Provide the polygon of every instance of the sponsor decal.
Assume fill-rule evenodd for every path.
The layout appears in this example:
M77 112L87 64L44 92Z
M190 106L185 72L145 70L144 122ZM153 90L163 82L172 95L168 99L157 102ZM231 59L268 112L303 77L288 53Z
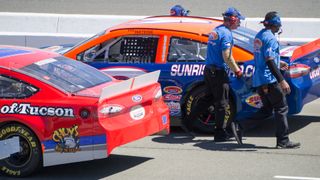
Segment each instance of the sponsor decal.
M262 104L260 96L258 94L254 94L246 98L245 102L252 107L259 108L263 107L262 106Z
M8 168L4 166L0 166L2 172L3 172L10 175L15 176L20 176L21 175L21 171L19 170L13 170Z
M171 70L170 75L173 76L201 76L203 75L204 67L205 69L205 64L174 64L171 66Z
M260 52L260 48L262 47L262 41L260 39L256 38L254 40L254 52Z
M217 40L219 37L217 32L215 31L213 31L209 33L209 36L210 40Z
M135 102L141 102L142 100L142 96L137 94L137 95L132 96L132 101Z
M168 87L164 87L163 91L166 93L171 94L181 94L183 91L180 87L176 86L166 86Z
M52 137L54 142L58 143L56 147L55 146L55 151L62 153L67 153L80 151L80 146L79 148L80 142L80 140L78 130L78 125L74 125L70 128L60 128L54 131L53 135Z
M60 107L40 106L32 106L28 103L13 103L11 106L5 105L1 107L0 112L2 114L22 114L36 116L47 116L66 117L74 117L74 110L71 108Z
M139 105L137 106L135 106L131 108L130 113L130 117L134 120L140 120L145 117L145 111L144 107L143 107Z
M203 73L205 66L204 64L174 64L171 66L171 70L170 75L173 76L203 76ZM250 64L245 66L243 65L240 66L243 73L244 77L252 77L253 75L254 69L255 69L253 65ZM229 76L231 76L235 77L235 74L229 69L227 69Z
M165 102L169 108L170 110L170 115L172 115L180 113L181 111L180 103L171 101L172 102Z
M312 79L316 78L320 76L320 67L317 67L317 68L311 71L309 75L310 77L310 79Z
M165 94L164 96L163 94L164 101L180 101L182 96L182 95L169 94Z
M255 69L256 68L252 65L248 65L246 66L240 65L240 68L243 74L243 77L252 77ZM228 68L227 71L228 75L232 77L236 77L234 73L231 69Z
M0 139L3 139L6 135L10 133L13 134L20 134L22 135L29 140L30 143L32 148L36 148L36 142L34 138L30 135L30 133L23 129L19 126L9 126L6 128L1 130L0 133Z
M186 114L189 115L190 115L191 111L192 105L194 98L193 96L189 96L189 97L186 104Z

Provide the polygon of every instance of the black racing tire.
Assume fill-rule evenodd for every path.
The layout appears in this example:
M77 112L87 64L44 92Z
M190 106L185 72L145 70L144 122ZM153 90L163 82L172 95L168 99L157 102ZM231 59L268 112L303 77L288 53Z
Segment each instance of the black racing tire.
M202 133L207 133L211 134L214 133L215 121L215 116L213 102L213 97L207 94L206 86L202 85L192 90L186 97L185 102L183 106L183 118L182 123L191 131L196 131ZM235 106L231 97L230 96L230 101L226 111L225 121L225 125L228 127L231 122L233 121L235 113Z
M24 177L29 175L37 170L42 167L42 155L41 146L39 142L37 137L30 129L23 125L14 123L15 124L8 124L0 127L0 140L3 140L17 136L19 137L20 145L20 152L11 155L10 157L0 160L0 173L7 176L16 177Z

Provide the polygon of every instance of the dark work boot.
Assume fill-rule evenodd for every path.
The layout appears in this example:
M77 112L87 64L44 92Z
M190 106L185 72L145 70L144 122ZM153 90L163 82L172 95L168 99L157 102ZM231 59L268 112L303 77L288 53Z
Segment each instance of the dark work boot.
M230 137L228 135L224 129L216 129L214 135L214 141L217 142L223 142L228 141Z
M285 143L277 143L277 146L276 147L280 149L292 149L299 148L301 144L299 142L295 142L289 141Z

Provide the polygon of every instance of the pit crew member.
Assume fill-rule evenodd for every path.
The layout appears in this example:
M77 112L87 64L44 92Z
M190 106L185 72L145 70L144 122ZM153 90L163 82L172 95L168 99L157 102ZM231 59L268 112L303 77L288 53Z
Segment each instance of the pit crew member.
M260 31L256 36L254 42L254 59L256 67L253 77L253 86L257 87L258 93L260 95L263 105L264 109L274 110L274 117L276 121L276 137L277 141L276 146L278 148L296 148L300 147L300 143L289 141L289 130L287 118L288 109L288 105L286 99L286 94L290 94L290 87L282 75L280 71L280 67L285 67L288 65L285 63L280 61L279 48L279 44L274 34L279 32L282 24L281 25L280 15L276 12L272 11L267 13L264 20L262 22L265 28Z

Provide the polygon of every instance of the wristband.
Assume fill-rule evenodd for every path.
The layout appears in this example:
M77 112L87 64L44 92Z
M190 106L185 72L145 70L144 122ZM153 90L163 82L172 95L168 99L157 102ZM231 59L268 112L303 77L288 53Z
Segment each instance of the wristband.
M241 70L237 70L239 71L235 72L235 74L237 77L241 77L242 75L242 71Z

